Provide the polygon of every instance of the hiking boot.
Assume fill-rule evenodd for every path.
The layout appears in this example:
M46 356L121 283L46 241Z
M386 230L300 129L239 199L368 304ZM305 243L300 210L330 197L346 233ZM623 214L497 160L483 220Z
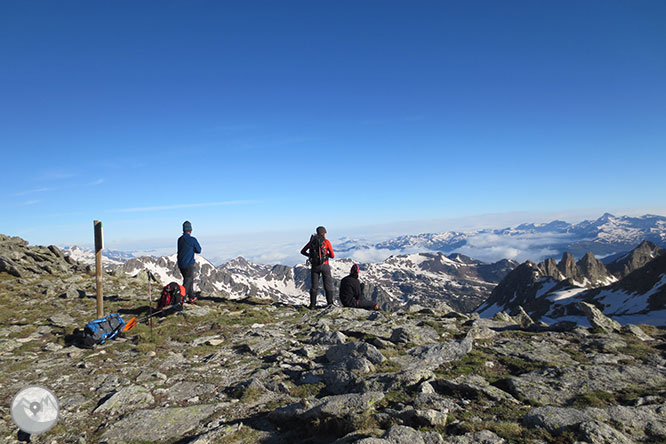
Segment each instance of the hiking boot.
M195 303L198 299L197 297L193 297L188 300L188 302L189 304L194 305Z

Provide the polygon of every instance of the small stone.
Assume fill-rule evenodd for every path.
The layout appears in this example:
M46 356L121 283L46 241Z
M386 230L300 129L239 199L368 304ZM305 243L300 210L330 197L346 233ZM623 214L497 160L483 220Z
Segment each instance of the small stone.
M622 327L622 331L626 333L632 334L642 341L652 341L655 339L645 333L639 326L632 324L628 324Z
M40 349L43 351L50 352L54 352L63 349L63 346L59 344L53 343L49 343L45 345Z
M41 326L39 327L38 327L36 332L41 335L45 335L49 334L53 331L51 327L47 326Z
M448 415L448 411L442 412L432 409L428 409L424 410L415 410L415 420L425 426L433 427L440 426L446 426L446 423Z
M75 325L75 320L70 316L66 314L62 313L57 313L47 318L54 326L59 327L67 327Z

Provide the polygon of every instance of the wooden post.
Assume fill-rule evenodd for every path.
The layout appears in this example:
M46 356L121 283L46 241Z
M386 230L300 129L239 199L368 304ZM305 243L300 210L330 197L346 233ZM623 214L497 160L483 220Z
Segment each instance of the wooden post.
M96 219L94 222L95 250L96 270L96 282L97 304L97 318L101 318L104 316L103 303L102 273L102 261L103 239L102 222Z

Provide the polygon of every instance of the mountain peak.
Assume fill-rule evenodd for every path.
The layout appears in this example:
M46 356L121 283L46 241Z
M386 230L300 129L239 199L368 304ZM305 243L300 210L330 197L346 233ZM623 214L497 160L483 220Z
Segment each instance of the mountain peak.
M613 219L617 219L616 218L613 214L607 212L597 219L597 222L608 222Z
M620 257L607 265L607 269L615 276L618 278L622 278L645 265L664 252L657 245L650 241L644 240L635 248L626 254Z

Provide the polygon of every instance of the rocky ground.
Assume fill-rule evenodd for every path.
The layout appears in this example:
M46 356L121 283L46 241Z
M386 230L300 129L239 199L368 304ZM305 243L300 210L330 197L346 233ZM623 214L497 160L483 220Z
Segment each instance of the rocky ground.
M386 314L338 307L311 311L302 306L286 306L253 299L230 301L202 295L198 306L187 306L182 314L156 319L152 330L144 323L116 339L89 351L69 344L72 331L95 317L95 277L61 257L56 249L5 244L0 250L0 327L0 438L6 442L71 443L356 443L368 444L391 443L666 443L666 330L645 326L618 327L592 311L594 330L564 323L548 327L534 323L525 315L512 318L500 312L493 320L465 314L427 310ZM20 434L10 418L10 401L21 388L35 384L50 388L60 400L60 422L46 434L35 436ZM105 312L119 312L126 320L147 310L148 282L138 278L104 275Z

